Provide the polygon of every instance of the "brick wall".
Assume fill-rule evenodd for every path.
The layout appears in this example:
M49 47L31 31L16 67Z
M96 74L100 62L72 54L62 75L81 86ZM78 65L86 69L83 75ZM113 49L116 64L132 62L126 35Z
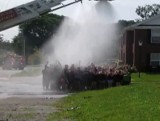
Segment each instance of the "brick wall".
M122 42L121 51L121 58L123 55L124 54L126 58L125 59L125 64L133 65L137 67L139 69L143 71L145 71L148 66L150 66L150 53L160 53L160 44L155 44L151 43L151 29L137 29L133 30L129 30L124 33L125 37L123 37L123 40L125 43ZM139 43L140 40L143 41L143 45L140 48Z

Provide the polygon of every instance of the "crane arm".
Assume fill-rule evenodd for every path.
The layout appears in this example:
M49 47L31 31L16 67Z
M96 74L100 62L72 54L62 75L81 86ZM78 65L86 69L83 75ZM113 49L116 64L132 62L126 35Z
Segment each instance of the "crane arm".
M27 21L28 20L33 19L41 15L49 12L54 11L61 8L71 5L78 2L81 2L81 0L76 0L76 1L65 4L63 4L61 3L65 0L37 0L30 2L13 8L2 12L0 12L0 31L2 31L4 30L20 24ZM57 8L52 8L55 7ZM56 7L57 6L59 7Z

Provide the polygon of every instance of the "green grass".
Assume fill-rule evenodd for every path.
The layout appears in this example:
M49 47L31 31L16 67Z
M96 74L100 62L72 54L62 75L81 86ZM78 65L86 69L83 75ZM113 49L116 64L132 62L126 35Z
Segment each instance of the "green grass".
M141 73L140 75L140 79L138 73L133 73L132 76L132 81L135 82L160 82L160 74L155 74L145 73Z
M65 98L54 104L59 110L58 112L50 114L48 117L47 121L63 121L61 120L70 121L159 121L160 119L160 85L159 81L160 79L160 75L155 75L142 73L141 78L138 78L138 74L134 74L132 75L133 83L129 86L125 86L112 88L103 90L95 91L90 91L74 94Z

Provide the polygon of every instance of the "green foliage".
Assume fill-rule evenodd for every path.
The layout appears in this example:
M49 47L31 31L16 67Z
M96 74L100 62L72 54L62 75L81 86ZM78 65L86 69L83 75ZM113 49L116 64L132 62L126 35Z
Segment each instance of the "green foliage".
M136 10L137 15L138 15L143 19L147 19L156 15L160 13L160 4L154 4L152 5L138 6L138 8Z
M14 51L13 50L12 45L13 44L8 41L4 41L2 37L0 35L0 65L1 65L3 61L5 56L6 56L6 53Z
M58 28L63 20L64 17L62 16L51 14L46 14L42 16L41 16L36 19L29 21L21 25L20 24L19 30L19 34L13 38L13 42L12 43L15 53L20 54L18 55L23 55L24 51L24 41L25 43L25 50L26 58L28 58L30 64L38 64L40 63L39 54L35 52L34 48L40 49L43 45L45 43L55 34ZM39 55L36 55L37 54Z
M129 72L128 74L124 75L123 79L123 83L121 84L125 85L129 85L131 82L131 76Z
M119 31L120 35L122 31L123 33L123 30L127 27L132 25L136 23L134 20L119 20L118 23Z
M37 65L41 63L42 57L40 50L39 51L36 47L34 50L34 53L29 56L28 59L28 64L31 65Z
M122 28L130 26L136 23L134 20L119 20L118 23L118 25L122 27Z
M21 25L20 26L20 32L23 33L24 37L25 37L27 46L32 47L30 48L35 48L35 47L39 48L42 47L43 44L50 39L53 35L54 34L55 34L63 19L63 16L60 16L52 14L45 14L45 15L38 17L38 18L31 21L29 21ZM33 52L33 49L31 49L31 52Z
M0 49L3 50L12 51L12 43L11 43L8 41L4 40L2 35L0 35Z
M18 35L14 37L12 43L15 54L16 53L20 55L23 55L24 51L24 43L25 41L22 33L19 33Z
M160 119L160 115L158 115L160 111L159 105L160 95L159 96L160 90L159 81L158 77L160 77L160 75L158 75L154 79L155 75L146 74L142 73L142 78L139 83L137 80L138 74L133 74L132 77L134 81L133 80L134 83L129 86L126 86L113 88L97 91L90 91L74 94L65 98L54 105L55 106L59 109L59 111L48 116L48 121L56 120L57 121L67 120L70 121L157 121ZM147 81L143 80L143 79L147 79ZM154 82L151 81L154 80Z

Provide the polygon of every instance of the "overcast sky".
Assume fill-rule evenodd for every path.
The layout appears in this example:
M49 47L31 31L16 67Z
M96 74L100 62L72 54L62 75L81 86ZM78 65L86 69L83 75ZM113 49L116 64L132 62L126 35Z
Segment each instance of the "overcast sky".
M116 20L124 19L126 20L130 20L137 19L138 17L135 12L136 9L138 5L153 4L155 3L158 4L160 3L160 0L116 0L112 2L111 3L116 13ZM0 11L4 11L5 10L28 2L33 1L34 0L0 0ZM73 17L73 12L77 7L80 3L79 3L72 5L68 7L58 10L54 12L56 14L63 15L71 17ZM4 34L4 39L9 40L11 40L18 32L18 28L16 27L9 29L2 32L0 32L0 34ZM85 7L96 4L94 3L96 2L89 2L85 0L83 4Z

